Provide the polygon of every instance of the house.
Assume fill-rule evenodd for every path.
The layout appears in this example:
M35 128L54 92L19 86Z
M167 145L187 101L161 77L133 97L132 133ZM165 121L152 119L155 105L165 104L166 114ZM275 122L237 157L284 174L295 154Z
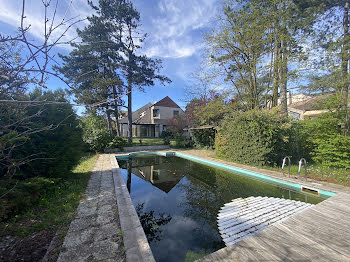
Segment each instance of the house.
M132 130L133 137L160 137L163 131L167 129L166 125L167 125L169 119L184 114L184 111L172 100L167 96L159 101L153 104L149 103L143 106L132 113ZM121 132L121 136L128 137L128 119L127 115L119 119L119 123Z
M311 119L315 117L319 116L329 111L327 110L320 109L320 103L322 103L328 95L328 94L325 95L317 96L309 98L305 100L293 103L288 105L288 115L293 118L297 120Z

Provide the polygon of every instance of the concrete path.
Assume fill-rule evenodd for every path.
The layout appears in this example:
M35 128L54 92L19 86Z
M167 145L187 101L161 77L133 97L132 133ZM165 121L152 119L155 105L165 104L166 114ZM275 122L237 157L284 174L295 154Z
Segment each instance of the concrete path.
M116 195L115 195L111 164L109 155L105 154L99 156L87 187L85 199L79 205L75 219L72 221L64 241L61 252L57 261L60 262L73 261L77 262L82 261L125 261L123 242L116 202Z

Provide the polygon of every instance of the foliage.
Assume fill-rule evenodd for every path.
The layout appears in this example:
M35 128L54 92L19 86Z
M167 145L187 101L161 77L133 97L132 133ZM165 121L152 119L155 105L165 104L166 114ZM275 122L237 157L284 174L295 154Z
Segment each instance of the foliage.
M189 148L193 146L193 141L183 136L183 134L179 133L178 132L175 136L175 147L180 148Z
M264 165L273 165L280 162L287 153L288 133L287 131L289 126L286 120L281 118L277 111L264 111L252 110L242 113L234 113L226 117L222 122L218 130L215 143L216 151L218 155L226 158L232 161L241 163L259 166Z
M345 168L350 169L350 137L339 134L327 135L325 139L316 139L315 142L316 146L313 159L318 162L327 167L332 167Z
M123 147L128 145L127 141L121 137L117 137L110 132L106 127L105 120L102 116L99 116L94 114L90 114L82 118L83 140L88 146L91 151L100 152L107 148L118 148L122 149Z
M214 147L215 141L215 133L216 133L215 129L211 128L209 129L197 129L191 130L191 137L193 141L195 147L207 147L211 148Z
M10 181L0 180L0 195L6 194L0 200L0 225L2 230L6 227L7 231L15 231L21 234L26 234L38 230L57 228L62 223L68 223L73 217L77 206L84 192L97 156L89 156L81 158L81 161L73 170L66 173L61 173L58 177L54 178L36 177L23 180L17 180L13 179ZM20 222L25 219L30 219L36 222L25 226Z
M231 98L229 93L223 93L212 90L211 89L207 95L199 94L199 98L195 97L186 105L185 115L188 122L191 127L196 127L202 125L213 125L217 126L222 119L223 119L225 115L235 109L239 109L237 101L235 97Z
M175 137L177 134L181 134L183 133L183 129L188 125L186 118L182 115L180 115L167 120L167 124L166 122L167 130L168 131L169 131L171 135L171 137Z
M82 130L78 127L79 122L75 113L70 105L65 97L65 92L61 90L51 91L43 91L40 89L36 89L25 98L31 101L45 101L45 104L33 104L22 108L21 112L14 112L18 107L5 109L1 113L6 125L11 126L3 134L0 139L2 145L0 157L4 159L9 158L13 162L17 172L17 177L39 176L55 176L61 173L68 172L78 161L82 152ZM1 176L8 174L9 170L5 161L0 165ZM16 125L9 124L10 121L17 121ZM10 115L13 119L5 118L6 114ZM55 102L62 103L64 104L55 104ZM25 122L26 119L31 121Z
M169 136L165 136L164 135L163 140L164 145L170 145L170 140Z

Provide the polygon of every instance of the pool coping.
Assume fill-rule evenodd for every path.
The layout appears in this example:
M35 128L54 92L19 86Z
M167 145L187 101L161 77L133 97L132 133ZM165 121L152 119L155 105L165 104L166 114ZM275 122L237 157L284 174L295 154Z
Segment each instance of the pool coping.
M155 262L155 260L147 239L134 206L131 199L125 183L122 177L118 163L115 154L111 154L110 158L111 164L116 197L121 228L122 232L124 246L126 258L126 262L136 261L140 261Z
M115 192L117 200L119 216L122 230L126 256L126 261L155 261L154 257L141 224L124 181L121 174L117 159L117 157L121 159L129 157L130 155L145 154L153 154L163 156L176 156L180 157L211 166L216 167L222 170L226 170L230 172L235 171L239 171L247 174L241 174L264 182L268 182L280 185L292 189L296 189L295 184L298 188L302 185L306 185L310 183L297 184L285 179L274 178L265 173L266 174L258 174L255 172L242 168L220 163L215 161L174 151L169 152L151 151L143 151L139 152L121 152L118 154L111 154L111 160L112 170L115 187ZM338 194L337 190L325 188L328 190L319 189L324 193L330 193L327 200ZM279 184L275 182L279 180Z

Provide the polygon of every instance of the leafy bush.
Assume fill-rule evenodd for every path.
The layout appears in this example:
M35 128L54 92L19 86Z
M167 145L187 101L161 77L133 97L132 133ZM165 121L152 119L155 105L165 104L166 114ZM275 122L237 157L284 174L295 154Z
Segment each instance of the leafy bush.
M172 138L172 132L168 130L164 130L161 134L161 136L159 137L164 138L170 138L168 139Z
M260 166L265 165L271 165L280 164L284 156L288 155L288 145L290 133L289 133L291 125L284 119L280 118L278 112L272 111L265 111L251 110L251 111L240 113L234 113L225 117L218 129L215 144L217 154L230 160L241 163Z
M74 111L71 105L66 104L46 104L27 107L23 113L28 116L36 116L31 118L31 122L29 126L32 130L41 130L40 132L34 133L27 137L23 143L15 148L15 156L19 159L27 158L32 160L24 164L16 174L16 178L24 178L38 176L53 177L65 172L69 172L74 165L78 162L82 153L83 144L82 137L82 133L77 116ZM40 89L35 89L29 95L29 99L33 101L45 101L68 102L66 98L64 90L48 91L43 91ZM1 138L2 140L6 135Z
M189 148L193 146L193 141L189 139L186 139L182 134L178 133L177 135L176 133L175 140L175 147L182 148Z
M317 162L322 163L323 166L330 167L345 168L350 169L350 137L339 134L328 135L326 139L316 139L315 142L316 147L314 151L314 155L313 159Z
M170 145L170 138L168 136L164 136L163 139L164 146L165 145Z
M214 146L215 142L215 129L194 129L196 130L191 130L191 137L193 141L195 147L208 147L212 148Z
M82 119L83 136L83 140L88 146L91 151L100 152L107 148L119 148L121 149L129 144L127 142L123 137L118 137L110 133L106 126L105 122L102 116L98 116L94 114L90 114Z
M51 190L55 184L59 180L57 179L38 177L34 177L23 181L13 180L8 181L6 180L0 180L0 195L5 196L0 199L0 221L5 221L17 214L19 214L39 201L42 195Z

